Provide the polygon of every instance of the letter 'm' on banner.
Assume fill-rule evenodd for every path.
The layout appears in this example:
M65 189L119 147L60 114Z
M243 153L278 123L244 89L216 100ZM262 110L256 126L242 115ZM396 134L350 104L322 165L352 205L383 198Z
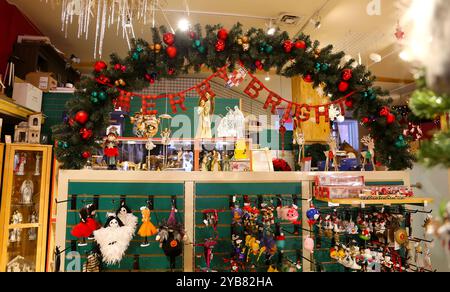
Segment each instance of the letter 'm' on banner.
M182 111L186 111L187 109L185 105L185 95L182 93L178 93L180 94L173 95L169 95L170 103L172 110L172 111L175 115L177 112L177 105L179 106Z
M282 104L283 99L278 95L272 92L270 92L266 100L264 107L266 110L270 107L271 107L271 112L272 114L276 114L277 107Z
M202 100L208 100L208 97L207 95L208 93L211 98L214 98L216 95L212 89L210 84L208 81L204 81L196 87L196 91L197 91L199 95Z
M248 95L249 97L253 99L257 99L259 96L260 92L264 89L263 85L258 79L254 78L253 78L244 91L244 93Z

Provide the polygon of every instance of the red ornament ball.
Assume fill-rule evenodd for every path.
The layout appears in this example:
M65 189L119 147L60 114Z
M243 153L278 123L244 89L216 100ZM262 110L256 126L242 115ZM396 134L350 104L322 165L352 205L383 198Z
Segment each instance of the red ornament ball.
M176 71L174 70L176 69L171 68L168 70L168 74L170 75L174 75Z
M353 108L353 100L351 99L347 99L345 102L345 104L347 108Z
M225 29L223 28L219 30L217 36L219 40L226 41L228 37L228 31Z
M260 60L256 60L258 61L255 61L255 65L258 70L262 70L263 69L263 65L261 61Z
M353 77L353 73L351 69L345 69L344 71L343 69L342 78L344 81L348 81Z
M91 130L89 130L85 128L84 128L80 130L80 134L84 140L86 140L90 139L93 135L93 131Z
M294 45L292 41L290 40L286 40L283 44L283 48L286 53L290 53L292 50Z
M117 71L121 70L121 66L122 68L121 64L116 64L114 67L115 70Z
M309 74L308 74L304 76L303 79L304 81L308 83L312 83L313 81L313 79L311 75Z
M224 41L220 39L219 39L216 44L215 47L216 51L219 52L223 52L225 49L225 41Z
M79 111L75 116L75 121L80 124L83 125L87 123L89 119L89 114L85 111Z
M171 33L165 33L163 36L163 40L168 46L172 46L175 42L175 35Z
M189 37L192 39L196 39L196 37L197 37L195 32L191 31L189 33Z
M304 49L302 50L306 49L306 42L301 40L297 40L299 41L296 41L295 46L298 49Z
M99 73L106 69L107 68L107 64L105 62L101 61L97 61L94 66L94 68L95 72Z
M347 82L343 81L339 84L338 88L340 92L346 92L348 90L349 86L349 84Z
M82 157L85 159L87 159L91 157L91 153L87 151L86 151L82 153Z
M370 119L366 117L365 117L361 120L362 122L362 123L366 124L370 122Z
M168 48L167 46L166 52L169 58L173 59L176 58L177 54L177 48L173 46L169 46Z
M386 120L388 124L393 124L396 120L396 116L394 114L390 113L387 117Z

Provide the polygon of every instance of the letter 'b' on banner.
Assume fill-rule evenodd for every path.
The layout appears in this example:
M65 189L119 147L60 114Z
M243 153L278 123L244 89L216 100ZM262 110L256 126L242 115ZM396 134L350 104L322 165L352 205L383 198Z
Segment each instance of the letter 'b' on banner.
M250 98L255 99L259 97L259 94L264 88L263 84L257 79L255 78L253 78L244 91L244 93L248 95Z

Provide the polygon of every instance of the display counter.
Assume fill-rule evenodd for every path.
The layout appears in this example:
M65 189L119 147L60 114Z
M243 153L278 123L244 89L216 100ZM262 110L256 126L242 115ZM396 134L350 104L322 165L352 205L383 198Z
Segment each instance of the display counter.
M216 229L220 238L216 250L217 254L212 264L214 268L221 266L228 251L228 241L231 241L230 228L232 219L230 205L232 198L237 196L246 195L255 200L281 198L295 200L302 215L301 227L281 223L287 234L285 255L293 259L300 259L302 263L301 271L311 271L311 254L302 247L303 239L312 234L304 210L309 207L308 202L312 198L314 181L319 172L254 173L168 172L153 172L137 171L133 172L88 170L74 171L62 170L59 177L57 208L56 244L61 252L61 270L73 270L80 266L73 264L73 252L78 252L83 260L92 246L90 241L87 247L77 247L76 239L71 236L70 229L79 222L78 210L84 205L95 202L98 206L97 216L103 224L107 213L116 210L121 200L125 200L129 206L140 219L140 206L151 200L155 208L151 217L156 226L161 219L169 217L171 204L175 199L180 220L184 225L187 239L184 243L183 257L178 258L174 270L189 272L199 270L203 264L202 248L197 244L203 240L204 210L213 208L219 211L219 223ZM109 268L110 270L129 271L135 270L144 271L169 271L169 263L156 241L150 241L150 246L146 248L139 247L140 239L137 235L132 241L124 259L120 264ZM346 172L345 175L362 175L367 183L383 185L410 185L410 177L408 172L360 172L356 173ZM426 200L420 203L427 204Z

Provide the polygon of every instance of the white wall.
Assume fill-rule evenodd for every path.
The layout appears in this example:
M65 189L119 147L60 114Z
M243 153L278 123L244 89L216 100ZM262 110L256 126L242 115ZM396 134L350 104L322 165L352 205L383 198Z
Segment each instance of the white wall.
M433 210L433 215L436 219L439 215L439 207L442 202L450 200L450 184L449 180L450 170L442 168L436 168L428 169L418 164L416 164L411 172L411 184L415 184L419 182L424 186L421 190L415 189L415 196L431 197L435 201L426 208L428 210ZM439 241L435 241L432 251L432 258L433 268L437 269L440 272L449 272L450 270L449 264L445 255L443 247ZM413 228L414 236L421 238L423 238L423 230L422 226L427 215L418 214L413 216Z

